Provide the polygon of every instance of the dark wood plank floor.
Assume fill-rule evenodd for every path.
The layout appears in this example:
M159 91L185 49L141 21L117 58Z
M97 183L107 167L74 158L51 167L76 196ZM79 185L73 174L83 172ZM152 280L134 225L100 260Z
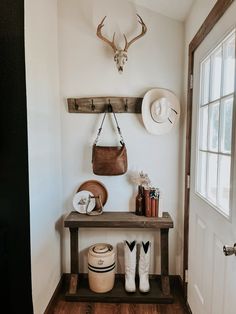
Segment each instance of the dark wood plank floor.
M166 305L146 304L120 304L98 303L89 303L69 302L69 304L64 302L60 302L52 313L69 314L178 314L189 313L179 304Z
M50 310L45 313L50 314L189 314L188 308L186 306L184 300L182 296L182 290L177 280L171 280L171 288L174 299L173 304L140 304L104 303L99 303L75 302L71 302L65 301L64 296L64 290L60 291L54 300Z

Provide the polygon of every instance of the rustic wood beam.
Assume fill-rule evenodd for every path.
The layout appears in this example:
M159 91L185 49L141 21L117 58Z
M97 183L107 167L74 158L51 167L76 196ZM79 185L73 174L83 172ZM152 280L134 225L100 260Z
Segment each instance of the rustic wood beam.
M108 97L99 97L77 98L67 98L68 108L69 113L103 113L107 110L109 105L111 105L115 113L141 113L141 107L143 98L139 97L112 97L106 96Z

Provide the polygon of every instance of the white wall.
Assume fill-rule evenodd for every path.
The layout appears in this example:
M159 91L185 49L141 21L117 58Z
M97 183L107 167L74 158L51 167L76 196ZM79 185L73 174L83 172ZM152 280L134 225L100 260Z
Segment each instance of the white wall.
M206 18L217 1L218 0L196 0L193 5L191 9L185 22L185 38L186 44L189 44Z
M181 100L183 69L183 24L179 22L140 7L135 7L125 0L120 1L110 0L97 1L87 0L59 0L59 45L61 106L62 122L62 142L63 188L63 203L65 214L73 210L72 199L76 190L81 183L90 179L98 179L106 185L109 195L104 211L134 211L134 199L137 189L130 182L130 172L143 170L148 173L154 185L161 189L161 210L170 212L175 224L174 229L170 231L170 270L174 275L182 272L182 229L183 225L180 219L183 205L179 198L181 168L179 168L180 160L180 150L179 125L168 134L160 136L155 136L148 133L143 125L141 115L133 114L119 114L118 118L128 150L129 170L124 176L112 177L101 177L93 175L91 164L91 147L103 115L96 114L72 114L67 111L66 99L70 97L111 96L143 96L145 92L154 87L161 87L171 89ZM114 65L112 49L96 37L96 27L103 17L107 15L104 32L109 38L116 30L118 43L123 38L120 34L125 33L130 39L138 33L137 27L136 12L140 14L146 23L148 30L146 35L131 46L128 52L129 59L121 76ZM82 230L79 242L82 263L80 263L81 270L86 271L86 248L90 245L100 241L107 241L114 245L121 242L125 239L131 240L135 238L139 241L143 239L153 239L153 232L133 230ZM108 118L99 144L107 143L114 144L111 124ZM63 272L69 272L69 239L68 230L65 230L64 257ZM151 272L159 272L159 245L157 241L153 247L158 256L155 262L153 253ZM123 271L123 261L121 253L118 271Z
M58 59L57 26L57 1L37 0L25 0L25 42L26 64L27 103L28 121L29 165L30 203L31 251L32 275L32 286L34 313L39 314L43 313L61 277L61 260L60 237L62 205L61 188L62 181L61 172L61 148L59 86Z

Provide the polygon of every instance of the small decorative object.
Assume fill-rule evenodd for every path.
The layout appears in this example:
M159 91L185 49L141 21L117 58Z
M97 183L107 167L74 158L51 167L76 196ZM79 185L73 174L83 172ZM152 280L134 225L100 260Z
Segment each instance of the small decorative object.
M144 96L142 104L142 114L143 122L148 132L154 134L162 134L170 132L171 130L177 122L179 118L180 112L180 105L176 95L172 92L166 89L159 88L155 88L148 91Z
M140 185L145 188L149 188L151 184L151 181L148 175L149 174L147 174L142 171L138 172L134 171L130 173L130 181L136 185L138 186Z
M145 207L145 215L146 217L150 217L152 216L151 207L150 189L149 188L145 188L144 191Z
M151 216L154 217L158 217L159 203L159 195L160 193L158 188L152 187L150 190L151 207Z
M142 170L139 175L140 175L140 178L141 184L144 188L148 189L150 186L151 185L151 181L147 173L146 175Z
M158 188L154 187L151 185L151 181L148 175L142 171L138 173L138 174L134 172L131 176L131 182L137 184L138 186L138 192L136 196L135 203L135 214L141 216L141 215L145 215L147 217L158 217L159 201L159 196L160 192Z
M89 194L88 204L86 208L86 214L91 215L98 215L102 214L103 210L103 207L101 199L101 195L94 196L90 196ZM99 204L99 209L95 210L89 210L89 206L90 202L94 200L95 198L96 204Z
M88 255L88 276L89 286L92 291L98 293L104 293L109 291L113 288L115 280L115 264L116 266L115 257L115 252L113 247L111 244L103 243L98 243L93 245L89 248Z
M117 128L120 138L120 146L98 146L97 144L102 128L107 112L105 112L103 119L93 146L92 157L92 161L93 173L97 175L108 176L122 175L122 174L126 173L128 164L127 159L127 152L126 148L116 116L111 107L110 111L111 110L114 116Z
M144 189L144 199L145 205L144 204L145 211L144 209L145 215L145 216L150 217L158 217L159 201L159 189L154 187L152 187Z
M93 195L90 191L84 190L81 191L76 193L73 198L73 206L75 210L82 214L90 213L95 207L95 200Z
M139 185L138 188L138 193L136 197L136 209L135 211L136 215L140 216L144 215L144 200L143 189L142 185Z
M132 39L132 40L128 42L128 41L125 35L124 34L125 42L125 46L123 50L117 48L114 41L115 39L115 34L114 32L113 37L112 41L111 41L102 35L101 31L104 25L105 16L97 28L97 36L102 40L108 44L113 50L114 54L114 60L116 63L117 68L119 72L119 73L123 73L123 69L124 65L128 59L128 54L127 56L129 46L133 43L138 39L145 35L147 28L141 17L137 14L138 18L138 22L142 25L142 30L140 34Z
M104 206L106 204L108 196L108 192L105 186L102 182L95 180L90 180L83 182L79 187L77 191L78 192L85 190L90 192L90 201L91 203L95 202L95 205L93 210L89 212L90 215L101 214Z

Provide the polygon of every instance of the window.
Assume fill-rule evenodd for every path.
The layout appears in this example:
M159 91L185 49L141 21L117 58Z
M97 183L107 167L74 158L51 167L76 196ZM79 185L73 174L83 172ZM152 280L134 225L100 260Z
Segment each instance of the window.
M235 73L235 30L233 30L201 63L199 108L198 131L198 140L196 181L196 192L211 204L219 211L229 218L230 210L230 197L231 175L232 145L232 127L234 99Z

